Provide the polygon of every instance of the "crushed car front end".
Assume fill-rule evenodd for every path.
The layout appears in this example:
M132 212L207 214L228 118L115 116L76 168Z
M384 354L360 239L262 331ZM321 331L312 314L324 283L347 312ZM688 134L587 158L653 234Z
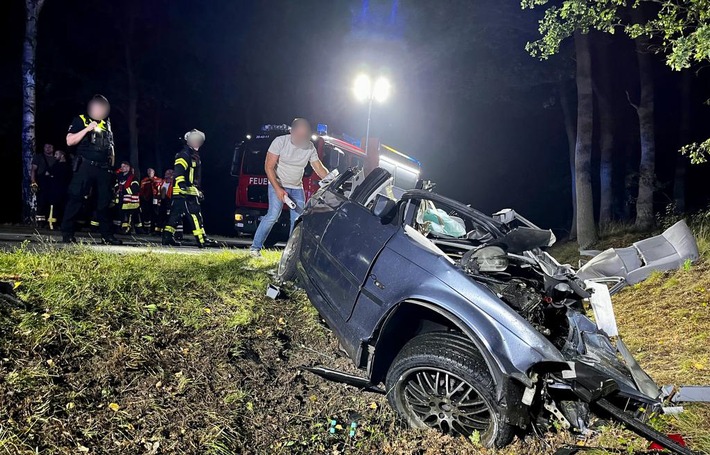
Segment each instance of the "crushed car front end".
M554 425L584 434L590 432L592 413L608 415L678 453L691 453L643 423L651 414L661 411L660 390L631 356L619 335L599 321L609 319L610 299L593 321L587 314L588 302L606 296L596 284L580 280L570 266L560 264L544 250L554 242L554 236L508 209L490 217L456 201L425 190L409 190L398 201L390 201L386 191L386 172L380 172L381 181L369 176L357 190L347 186L345 177L335 181L339 189L324 187L307 206L302 222L304 250L300 251L297 270L312 302L334 331L356 366L367 372L367 378L342 380L338 373L321 375L372 390L384 382L391 405L411 425L467 435L480 430L484 444L501 447L512 440L511 426L541 432ZM368 238L361 249L353 240ZM332 241L337 226L339 241ZM318 272L312 270L320 263L325 264ZM479 401L470 402L469 392ZM466 396L455 396L467 389Z

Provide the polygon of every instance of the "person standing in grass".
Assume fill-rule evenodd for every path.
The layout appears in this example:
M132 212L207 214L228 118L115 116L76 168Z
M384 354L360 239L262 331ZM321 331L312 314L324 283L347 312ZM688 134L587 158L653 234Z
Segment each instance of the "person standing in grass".
M280 217L286 197L290 198L301 210L305 204L305 195L303 187L303 178L305 167L310 163L313 169L321 179L329 173L320 160L316 149L311 140L312 133L310 124L305 118L297 118L292 122L290 134L277 137L272 143L268 150L265 165L265 169L268 179L268 196L269 206L267 214L260 222L255 234L250 250L250 254L255 257L261 256L261 250L274 225ZM290 209L291 232L299 215L296 210Z

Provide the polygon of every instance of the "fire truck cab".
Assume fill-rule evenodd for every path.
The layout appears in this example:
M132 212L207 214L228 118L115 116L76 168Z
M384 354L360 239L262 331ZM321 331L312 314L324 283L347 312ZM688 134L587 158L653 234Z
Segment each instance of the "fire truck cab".
M289 133L289 125L264 125L258 135L249 135L235 146L231 170L231 175L237 178L236 203L234 218L235 231L239 235L253 235L260 221L268 211L268 181L265 171L266 154L271 143L276 137ZM377 154L368 160L368 154L356 144L328 135L327 128L321 124L318 129L319 134L314 135L312 139L319 156L325 167L331 170L336 168L341 172L353 167L368 169L367 162L387 169L394 177L393 185L398 193L415 187L419 179L421 162L381 143L367 152ZM267 241L267 245L289 238L289 219L288 208L284 206L284 210L279 221L275 224ZM303 186L307 201L318 189L319 178L309 164L304 171Z

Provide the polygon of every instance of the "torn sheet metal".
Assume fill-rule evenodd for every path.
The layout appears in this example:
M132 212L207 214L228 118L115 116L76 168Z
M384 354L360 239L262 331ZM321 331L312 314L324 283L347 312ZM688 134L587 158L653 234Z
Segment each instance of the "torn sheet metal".
M587 280L585 283L588 290L593 290L589 299L591 305L594 312L595 320L598 328L603 331L609 336L618 336L619 334L611 299L610 293L606 285Z
M628 349L620 336L616 341L616 346L631 374L638 388L648 396L656 398L661 395L661 390L658 386L640 366Z

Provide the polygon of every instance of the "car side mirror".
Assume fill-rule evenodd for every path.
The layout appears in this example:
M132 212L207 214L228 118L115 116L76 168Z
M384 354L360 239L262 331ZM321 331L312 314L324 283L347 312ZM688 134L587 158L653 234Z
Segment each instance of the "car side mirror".
M396 202L385 196L378 193L375 198L371 211L373 215L381 219L385 222L389 222L391 216L394 212L396 208Z

